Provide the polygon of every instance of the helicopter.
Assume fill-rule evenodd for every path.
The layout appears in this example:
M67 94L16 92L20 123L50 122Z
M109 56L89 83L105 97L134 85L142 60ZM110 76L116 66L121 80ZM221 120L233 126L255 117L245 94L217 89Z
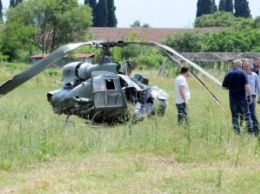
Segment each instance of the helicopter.
M131 76L132 71L137 67L136 61L126 61L125 65L118 62L110 62L111 53L110 49L114 47L123 47L135 44L150 46L154 47L160 50L163 55L167 56L170 60L175 61L174 55L181 58L218 84L221 85L219 81L200 67L194 63L185 58L170 47L153 42L136 42L114 41L90 41L88 42L67 44L57 49L46 57L42 59L23 72L15 76L11 79L7 81L0 86L0 96L5 95L14 89L38 74L46 68L55 63L66 54L82 46L89 46L102 49L97 64L74 62L66 64L63 69L61 88L47 93L47 99L56 114L63 114L67 115L67 119L72 115L89 120L94 123L108 122L108 123L125 121L131 118L137 121L152 115L164 115L167 107L167 100L169 96L165 91L157 86L149 86L149 79L142 75L138 74Z

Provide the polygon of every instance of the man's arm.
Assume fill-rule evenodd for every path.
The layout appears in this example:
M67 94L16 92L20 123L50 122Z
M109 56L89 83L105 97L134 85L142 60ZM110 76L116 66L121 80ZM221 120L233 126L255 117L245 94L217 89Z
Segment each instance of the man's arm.
M248 95L248 104L251 104L252 102L252 95L251 91L250 86L251 85L247 84L245 85L245 89Z
M184 85L180 85L179 88L180 95L186 105L188 105L188 100L185 98L184 89L185 86Z
M256 88L258 96L259 99L260 97L260 85L259 81L258 76L256 76L255 85L256 83Z

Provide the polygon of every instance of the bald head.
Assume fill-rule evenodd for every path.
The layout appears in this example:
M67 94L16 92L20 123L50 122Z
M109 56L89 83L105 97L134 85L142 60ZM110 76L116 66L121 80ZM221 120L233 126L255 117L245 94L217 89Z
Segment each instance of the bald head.
M242 61L240 60L234 60L233 63L233 67L240 68L242 68Z

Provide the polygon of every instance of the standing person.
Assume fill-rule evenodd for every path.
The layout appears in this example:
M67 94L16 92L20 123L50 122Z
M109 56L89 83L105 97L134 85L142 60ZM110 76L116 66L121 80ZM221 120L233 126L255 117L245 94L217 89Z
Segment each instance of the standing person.
M260 62L260 58L258 57L254 57L254 61L251 65L251 71L255 72L258 76L260 72L259 73Z
M178 118L178 125L181 125L183 122L184 119L187 125L188 124L187 111L189 101L190 97L190 92L186 79L189 75L189 68L187 67L183 67L182 66L180 75L175 79L175 87L176 105L178 113L177 120Z
M255 72L258 76L259 82L260 84L260 58L258 57L254 57L253 63L251 65L251 71ZM258 103L260 103L260 96L258 96L257 104Z
M229 90L229 96L230 108L232 116L232 121L233 127L236 133L240 135L240 129L238 120L239 116L242 112L247 124L247 127L248 133L253 134L252 123L248 104L252 104L252 96L251 91L246 73L241 69L242 67L242 61L240 60L234 60L233 63L233 69L226 74L224 78L224 80L222 84L223 89ZM248 98L247 100L246 93L248 94Z
M251 71L251 66L248 60L244 60L243 63L243 69L246 73L248 78L249 85L251 90L252 98L252 102L249 106L249 109L253 126L253 129L256 136L258 135L259 130L258 125L258 121L256 113L256 90L259 98L260 92L260 87L258 75L254 72Z

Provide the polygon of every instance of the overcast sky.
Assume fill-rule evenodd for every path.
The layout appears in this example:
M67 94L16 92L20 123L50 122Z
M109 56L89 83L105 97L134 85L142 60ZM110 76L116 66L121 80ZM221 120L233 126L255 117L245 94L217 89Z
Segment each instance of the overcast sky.
M196 9L197 0L143 0L114 0L116 8L116 16L118 20L118 27L131 27L129 26L135 22L133 21L139 20L141 24L148 23L151 27L168 28L173 28L192 27L195 19L196 13ZM248 0L251 13L252 17L260 16L260 0ZM8 7L10 0L2 0L4 7ZM80 4L84 2L84 0L79 0ZM219 5L219 0L216 0L216 4Z

